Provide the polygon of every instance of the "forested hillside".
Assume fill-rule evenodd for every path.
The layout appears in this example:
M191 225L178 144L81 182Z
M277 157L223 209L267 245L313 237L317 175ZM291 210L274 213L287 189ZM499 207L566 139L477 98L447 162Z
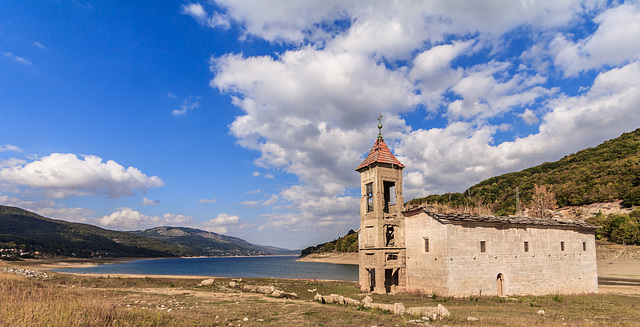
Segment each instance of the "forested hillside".
M329 242L319 244L315 246L311 246L304 249L301 253L302 256L308 255L313 253L336 252L358 252L358 234L353 230L351 230L344 236Z
M158 227L142 231L130 232L113 231L86 224L68 222L44 217L16 207L0 206L0 249L9 249L21 256L25 254L29 255L37 252L47 256L64 256L87 257L96 256L107 257L156 257L179 256L216 256L249 255L293 254L296 252L276 247L256 245L236 237L227 236L196 229L181 227Z
M26 251L36 251L50 255L86 257L95 256L144 257L156 257L194 255L197 254L190 249L166 243L156 239L141 236L126 232L113 231L86 224L74 223L42 217L36 214L16 207L0 206L0 248L10 248L19 247Z
M215 256L256 255L289 255L297 253L291 250L269 246L263 246L250 243L242 239L197 229L182 227L158 227L141 231L135 231L136 234L161 240L168 243L191 249L200 255Z
M532 199L534 185L547 185L555 194L558 207L584 205L599 202L609 202L623 199L623 205L628 207L640 205L640 128L632 132L623 134L619 137L605 142L597 147L589 148L567 156L555 162L549 162L527 169L490 178L472 186L463 193L449 193L442 195L432 195L411 200L408 204L438 203L455 207L463 205L473 206L481 204L489 206L497 215L515 214L516 208L516 189L518 189L521 203L527 205Z

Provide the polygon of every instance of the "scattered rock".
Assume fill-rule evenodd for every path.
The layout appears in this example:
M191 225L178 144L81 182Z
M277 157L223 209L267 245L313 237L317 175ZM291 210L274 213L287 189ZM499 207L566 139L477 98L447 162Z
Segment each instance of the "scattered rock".
M540 310L536 312L538 313L536 314L541 315L545 315L545 311L544 310Z
M230 281L229 283L229 287L236 288L234 287L238 287L238 283L235 281Z
M52 276L46 273L39 271L30 270L22 268L14 267L0 267L0 271L2 271L20 276L31 278L47 279L52 277Z
M479 321L479 318L474 317L470 316L467 318L467 321Z
M214 284L215 280L216 279L212 278L210 279L206 279L202 281L197 285L199 286L210 286Z

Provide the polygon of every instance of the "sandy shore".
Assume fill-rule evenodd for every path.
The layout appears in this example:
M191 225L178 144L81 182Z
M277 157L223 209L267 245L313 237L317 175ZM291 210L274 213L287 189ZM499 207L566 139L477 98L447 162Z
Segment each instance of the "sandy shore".
M19 264L22 266L40 269L56 269L79 268L84 268L93 267L106 264L111 264L120 263L137 260L141 260L160 259L158 258L144 258L122 257L111 257L107 258L54 258L32 259L26 259Z
M303 262L320 262L327 263L340 264L359 265L359 257L358 253L323 253L321 254L314 254L308 255L297 260Z

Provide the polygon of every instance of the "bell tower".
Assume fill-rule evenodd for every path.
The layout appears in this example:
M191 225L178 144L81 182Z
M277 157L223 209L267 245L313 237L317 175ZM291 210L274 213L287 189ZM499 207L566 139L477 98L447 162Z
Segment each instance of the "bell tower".
M355 170L361 174L361 193L360 210L361 224L359 238L359 281L361 289L366 292L383 293L392 293L404 288L406 284L406 251L404 237L404 222L402 212L404 208L404 200L402 194L402 170L404 166L390 151L384 141L382 134L382 113L378 118L379 135L374 145L365 159Z

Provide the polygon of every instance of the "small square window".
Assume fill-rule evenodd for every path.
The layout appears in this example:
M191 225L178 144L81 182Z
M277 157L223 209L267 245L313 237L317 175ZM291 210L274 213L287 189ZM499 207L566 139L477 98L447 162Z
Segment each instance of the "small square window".
M524 243L524 252L529 252L529 243L530 242L526 241Z
M480 241L480 248L481 252L486 252L486 241Z
M428 238L424 238L424 248L425 252L429 252L429 240Z
M561 243L561 251L565 251L565 243L563 240Z

